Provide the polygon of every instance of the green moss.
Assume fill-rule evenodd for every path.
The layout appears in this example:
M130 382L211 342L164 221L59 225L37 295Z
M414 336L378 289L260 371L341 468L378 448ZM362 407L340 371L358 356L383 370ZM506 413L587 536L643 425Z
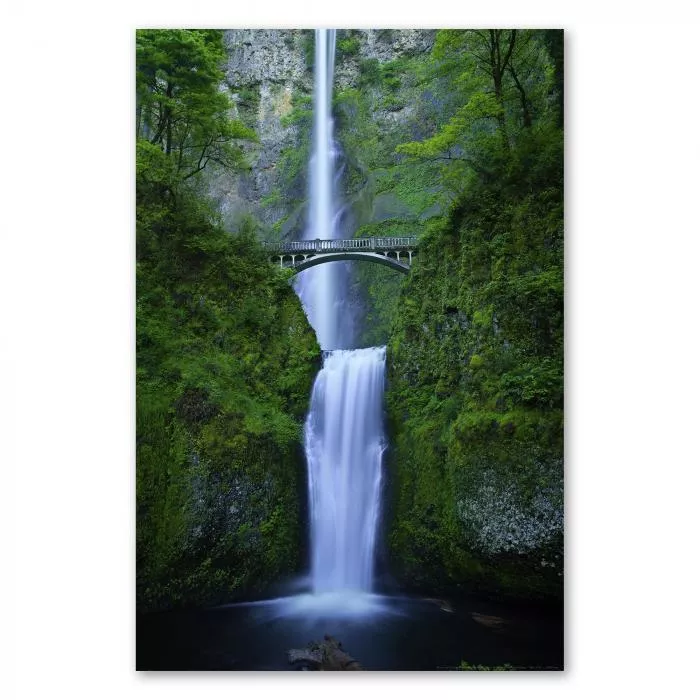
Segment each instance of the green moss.
M160 186L151 170L140 174L137 190L137 451L136 488L137 510L137 604L140 610L216 602L258 593L272 582L299 569L303 552L300 505L305 495L301 429L320 356L318 344L285 272L271 264L257 241L254 223L246 220L234 234L221 230L209 205L183 185L172 200L153 196Z
M314 30L302 30L302 36L301 41L305 59L305 64L308 71L313 71L315 42L315 34Z
M483 358L478 355L473 355L469 361L469 368L472 370L476 370L482 367L484 363Z
M379 60L372 58L370 59L360 59L359 64L359 75L358 87L362 89L378 84L381 79L381 74Z
M389 463L392 496L387 540L394 572L404 584L426 591L477 591L504 597L557 600L562 594L563 552L562 509L563 451L563 357L562 134L545 115L536 133L513 131L511 151L504 155L501 141L484 139L475 131L450 132L450 138L460 138L464 154L472 147L479 150L479 169L471 172L459 161L434 170L434 147L424 140L420 157L385 166L376 176L376 190L402 196L417 212L426 205L414 167L426 168L421 178L441 193L459 183L446 216L388 222L388 230L418 232L421 244L411 272L400 286L387 344L388 385L387 404L392 451ZM410 78L385 70L387 88L403 91ZM363 236L377 231L380 224L362 227Z
M234 96L237 107L242 120L246 125L252 128L256 127L260 100L260 89L258 85L235 88Z
M343 30L336 43L336 61L355 56L359 53L361 42L357 30Z
M295 92L292 98L292 110L281 118L281 124L284 128L297 125L301 130L306 130L310 128L313 120L313 99L311 95L302 94Z

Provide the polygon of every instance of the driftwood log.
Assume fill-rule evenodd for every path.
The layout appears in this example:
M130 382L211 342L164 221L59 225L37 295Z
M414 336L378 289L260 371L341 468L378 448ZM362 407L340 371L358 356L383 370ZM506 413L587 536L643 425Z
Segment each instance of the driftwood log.
M288 654L289 664L297 664L310 670L325 671L356 671L363 670L359 663L342 649L342 644L326 634L322 643L313 642L303 649L289 649Z

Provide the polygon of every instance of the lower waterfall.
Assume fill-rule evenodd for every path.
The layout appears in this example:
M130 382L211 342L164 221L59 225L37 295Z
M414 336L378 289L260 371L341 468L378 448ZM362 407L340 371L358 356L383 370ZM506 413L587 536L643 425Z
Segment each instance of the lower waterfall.
M343 590L370 591L372 586L375 541L380 509L381 465L385 444L382 421L385 365L385 347L372 347L355 350L336 350L325 353L324 364L315 381L305 432L305 445L309 476L308 480L311 521L311 577L314 594Z

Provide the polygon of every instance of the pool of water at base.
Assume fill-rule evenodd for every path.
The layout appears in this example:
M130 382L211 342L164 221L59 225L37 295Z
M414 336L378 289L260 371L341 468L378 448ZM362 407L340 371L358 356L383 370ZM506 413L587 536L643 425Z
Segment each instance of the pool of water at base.
M192 670L281 671L300 670L300 665L289 665L287 651L293 648L301 648L328 635L342 643L342 648L369 671L444 671L456 669L463 660L472 665L496 666L509 665L515 670L563 670L563 608L547 609L521 604L517 606L467 599L450 602L434 599L343 593L321 596L306 594L249 603L226 605L205 609L172 611L138 615L136 627L136 670Z

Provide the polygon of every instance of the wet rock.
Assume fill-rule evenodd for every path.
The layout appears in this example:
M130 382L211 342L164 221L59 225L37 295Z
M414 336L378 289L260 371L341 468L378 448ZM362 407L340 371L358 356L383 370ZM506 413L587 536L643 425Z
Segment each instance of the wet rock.
M472 619L479 624L494 630L500 630L505 626L506 622L503 618L477 613L471 613Z
M360 53L363 58L375 59L381 62L386 62L394 59L402 55L413 55L426 52L431 49L434 42L435 31L419 29L370 29L361 31L363 40L360 46Z
M323 642L311 642L305 649L289 649L288 654L289 664L301 664L300 670L335 671L357 671L364 670L356 660L342 649L342 643L325 634Z
M225 46L229 55L226 67L226 77L229 84L236 86L248 86L266 82L310 82L302 42L302 30L262 29L236 29L226 31L224 35Z

